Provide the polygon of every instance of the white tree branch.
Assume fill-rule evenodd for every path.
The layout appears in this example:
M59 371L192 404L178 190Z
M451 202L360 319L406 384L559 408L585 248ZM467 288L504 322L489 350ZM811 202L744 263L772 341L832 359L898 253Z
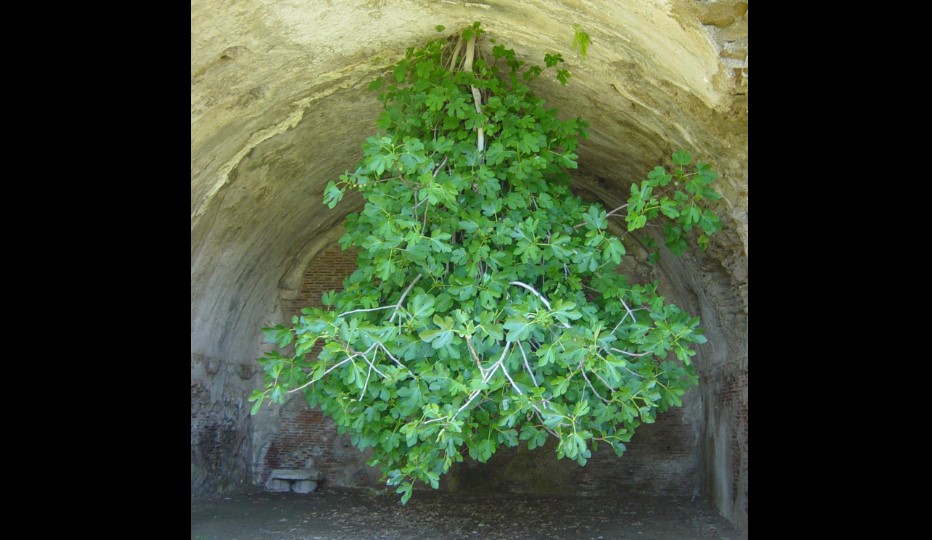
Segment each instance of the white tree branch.
M544 303L548 310L553 310L548 300L540 293L535 289L529 285L519 281L511 281L510 284L522 287L528 290L534 294Z
M348 358L351 359L361 356L369 365L373 369L378 373L384 378L388 376L375 367L373 363L366 355L376 347L380 342L376 341L364 352L355 352Z
M500 366L502 371L511 384L513 388L517 391L519 395L524 395L520 388L519 388L511 377L504 365L503 364Z
M522 344L518 341L519 348L521 352L524 362L525 367L530 375L535 386L535 388L539 386L533 373L530 367L524 350Z
M362 390L358 401L362 401L365 395L370 378L373 367L371 363L368 371L367 369L367 374L363 389Z
M544 424L543 414L541 410L537 406L535 403L531 403L531 407L535 410L544 428L555 437L559 439L559 435L551 428Z
M610 350L618 353L633 357L641 357L650 354L649 352L641 353L632 353L625 351L612 347L611 346Z
M510 378L502 363L511 347L510 344L504 348L501 357L488 370L482 380L482 384L487 384L497 369L501 367L505 373L506 376L518 392L521 393L521 392ZM483 389L477 389L471 393L467 400L449 419L450 420L454 419L471 404L474 399L481 393ZM427 424L436 421L447 419L446 417L440 417L424 422Z
M340 366L344 364L352 359L351 357L347 357L347 358L334 365L329 368L323 373L319 379L313 379L307 383L287 392L289 393L293 393L301 390L306 387L311 385L321 379L335 369Z
M597 371L593 371L593 373L607 388L612 389L612 385L609 384Z
M386 309L390 309L396 306L393 305L391 306L382 306L374 308L362 309L353 310L339 314L336 318L341 318L347 315L354 314L352 313L372 312Z
M433 174L433 177L436 178L436 177L442 169L443 167L446 163L448 158L444 156L444 158L440 164L441 165L438 165Z
M396 309L389 318L389 322L392 322L394 318L401 306L405 298L409 293L413 287L423 275L420 272L415 278L408 286L400 297L398 302L393 306L388 306Z
M643 375L634 371L630 369L626 366L623 366L622 369L624 369L633 375L639 378L643 378Z
M578 367L580 368L580 372L585 380L590 389L594 392L596 396L604 402L609 403L610 402L600 395L586 375L586 371L582 364Z
M468 72L472 71L474 55L475 55L476 35L474 35L466 42L466 50L463 71ZM478 89L473 85L470 86L477 114L482 114L481 103L481 95ZM477 143L478 152L481 154L484 149L484 131L482 127L477 127L478 132Z
M391 354L385 346L381 342L377 341L376 344L400 367L404 369L413 377L415 377L414 373Z

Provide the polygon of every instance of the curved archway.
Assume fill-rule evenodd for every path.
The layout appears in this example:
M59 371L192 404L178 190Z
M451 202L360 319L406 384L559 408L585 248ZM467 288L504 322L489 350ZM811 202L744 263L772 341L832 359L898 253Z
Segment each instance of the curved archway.
M627 196L627 187L680 146L714 163L722 178L718 183L727 231L704 253L660 260L664 294L703 318L709 340L698 357L701 381L696 397L696 485L728 517L747 529L747 2L631 1L604 2L538 1L429 2L424 0L292 4L254 0L233 3L192 1L192 491L199 494L255 481L264 423L268 416L249 417L246 397L258 381L255 360L261 353L261 326L285 316L281 290L293 291L316 254L331 242L343 216L361 203L348 197L334 212L319 204L324 185L360 159L360 142L369 135L380 106L365 85L401 56L409 45L435 38L437 23L453 30L479 19L488 33L515 48L518 54L537 61L546 52L562 52L573 75L567 88L543 80L534 90L565 114L589 119L591 138L580 145L580 167L573 189L614 208ZM585 29L593 39L585 61L572 50L573 23Z

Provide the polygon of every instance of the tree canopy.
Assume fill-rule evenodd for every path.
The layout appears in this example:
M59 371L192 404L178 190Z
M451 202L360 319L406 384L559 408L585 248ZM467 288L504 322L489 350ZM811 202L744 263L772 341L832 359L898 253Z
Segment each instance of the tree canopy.
M358 190L366 202L362 211L347 215L341 247L359 250L357 269L345 280L343 290L323 294L324 309L306 307L290 324L263 329L276 348L262 356L266 384L252 394L253 414L264 401L283 403L289 393L302 392L311 406L319 406L360 449L372 449L371 460L407 502L417 480L438 488L439 478L465 455L484 463L501 447L526 444L531 450L556 437L556 454L585 464L598 444L608 444L621 456L637 427L674 405L696 381L693 346L705 342L698 320L658 294L657 283L633 284L616 270L627 252L623 239L608 232L609 219L624 219L626 234L635 234L647 226L663 227L666 248L679 255L694 240L703 249L722 223L704 202L720 198L711 185L717 174L683 150L672 154L672 169L658 165L640 182L632 183L626 205L607 212L599 203L588 204L570 191L570 170L577 168L578 139L586 137L587 122L580 118L562 119L528 86L550 68L564 86L570 77L559 54L546 54L544 67L528 64L500 43L483 53L484 32L477 22L457 35L410 48L394 69L371 85L384 105L375 133L364 142L362 163L325 187L324 202L333 209L348 190Z

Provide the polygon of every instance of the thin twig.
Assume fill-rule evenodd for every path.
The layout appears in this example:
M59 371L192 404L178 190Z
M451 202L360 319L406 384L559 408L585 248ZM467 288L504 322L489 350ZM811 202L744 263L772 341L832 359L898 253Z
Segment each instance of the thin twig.
M639 378L644 378L642 377L644 376L639 373L635 372L627 367L628 366L622 366L622 369L624 369L633 375L634 375Z
M612 347L610 347L610 350L629 356L634 357L641 357L650 354L649 352L641 353L632 353L625 351Z
M544 303L548 310L553 310L548 300L544 296L531 286L519 281L513 281L509 284L520 286L532 292Z
M545 430L546 430L554 436L559 438L559 435L553 430L549 427L544 424L543 415L542 411L533 403L531 403L532 408L536 411L542 423Z
M611 211L606 214L606 218L625 208L628 206L628 203L625 204Z
M371 312L386 309L390 309L396 306L393 305L388 306L382 306L374 308L364 309L359 309L346 312L340 314L336 318L341 318L347 315L355 313L367 312Z
M482 384L488 383L495 371L498 367L502 367L502 363L506 355L509 351L512 345L510 344L504 348L501 356L497 362L490 368L486 375L483 379Z
M520 341L518 341L519 348L521 352L522 356L524 360L524 364L528 372L532 378L533 384L537 387L539 386L533 373L529 365L527 358Z
M362 352L354 352L349 358L351 359L360 356L369 364L369 366L382 376L384 378L389 378L385 374L375 367L373 363L366 355L376 347L381 342L375 341L366 351Z
M307 383L303 385L292 390L288 391L288 393L293 393L299 391L304 388L311 385L316 382L320 380L329 373L341 365L351 360L353 358L348 357L325 371L319 379L313 379Z
M422 230L422 237L426 231L426 226L428 211L429 213L430 204L428 204L425 208L424 212ZM425 200L427 200L429 196L425 196Z
M442 169L443 167L446 163L448 158L444 156L444 158L440 164L435 170L432 177L436 178L439 173Z
M627 202L626 204L614 209L606 214L606 218L616 213L616 212L625 208L629 205L628 204ZM582 226L585 225L585 221L584 221L577 224L572 228L577 229Z
M631 316L634 321L636 322L636 318L635 318L633 310L626 304L622 297L619 297L619 300L625 308L627 312L627 314ZM613 332L614 334L614 329Z
M590 388L602 401L606 403L611 403L600 395L594 387L591 382L588 378L585 371L584 367L580 363L580 372L583 376L587 384Z
M619 298L619 300L625 308L627 313L625 315L618 323L612 331L611 334L614 334L628 315L630 315L633 321L636 322L636 319L633 312L628 305L624 302L623 298Z
M471 342L471 336L466 336L465 339L471 354L475 360L479 369L480 373L484 378L486 374L481 364L481 362Z
M593 371L593 373L607 388L612 389L612 385L609 384L597 371Z
M370 367L367 372L367 376L365 381L364 386L360 395L359 401L361 402L363 400L373 368L373 367L370 363Z
M389 319L390 324L392 322L400 307L403 301L413 287L422 276L420 272L413 281L409 285L405 290L399 300L394 306L395 310Z
M503 367L502 363L511 346L510 344L504 348L501 356L497 362L487 371L485 376L483 377L482 384L486 384L491 378L499 367ZM475 398L481 393L482 389L478 389L473 391L466 402L449 418L451 420L455 419L464 409L470 405ZM424 423L426 424L438 420L445 419L445 417L431 420Z
M503 364L501 367L502 371L506 377L510 382L512 386L519 394L519 395L523 395L523 393L511 377L506 368L505 368Z
M382 343L377 341L376 342L385 353L400 367L404 369L413 377L415 377L414 373L391 354L388 350Z

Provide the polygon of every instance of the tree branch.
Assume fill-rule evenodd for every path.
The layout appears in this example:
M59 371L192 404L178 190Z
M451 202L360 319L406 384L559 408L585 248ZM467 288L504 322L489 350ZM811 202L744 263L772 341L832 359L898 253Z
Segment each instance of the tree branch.
M359 400L360 402L363 400L373 368L374 367L370 364L369 370L367 372L367 376L365 381L364 386L361 392Z
M309 386L318 381L335 369L341 365L351 360L351 358L349 357L345 359L327 369L321 376L319 379L313 379L307 383L287 392L290 394L299 391L304 388Z
M510 344L504 348L501 356L497 362L487 371L485 376L483 377L482 384L488 383L494 373L499 367L503 367L502 363L511 346ZM470 405L475 398L481 393L482 389L477 389L471 393L468 399L449 419L450 420L454 419L466 408ZM425 424L440 420L446 417L438 418L425 422ZM520 394L520 390L515 386L515 388ZM510 376L506 375L511 380Z
M591 382L587 377L585 369L582 364L579 365L580 371L587 384L597 397L606 403L611 403L600 395Z
M417 378L412 371L403 364L389 352L387 348L379 341L375 343L400 367L406 370L412 377Z
M390 324L392 322L400 307L403 301L413 287L422 276L420 272L404 291L399 300L394 306L395 310L390 317L389 320Z
M449 67L449 71L455 71L458 67L459 54L462 49L463 43L462 36L458 37L450 62Z
M511 377L504 365L503 364L500 366L502 371L506 377L510 382L513 388L517 391L519 395L524 395L522 391L518 387L514 381Z
M389 306L382 306L374 308L363 309L359 309L346 312L339 314L336 318L341 318L349 314L367 312L372 312L380 310L395 308L394 304Z
M473 346L471 342L471 336L466 336L465 339L469 350L476 362L481 375L485 378L486 373L481 364L481 361L475 351Z
M384 378L389 378L385 374L375 367L373 363L366 355L380 343L376 340L366 351L362 352L355 351L349 358L350 359L360 356L368 363L370 367L378 373Z
M628 204L627 202L626 204L614 209L606 214L606 218L625 208L629 205Z
M628 203L625 204L615 209L614 209L606 214L606 218L627 207ZM586 224L584 220L583 222L579 223L574 226L574 230L577 229L582 226Z
M629 356L634 357L641 357L650 354L649 352L641 353L632 353L625 351L612 347L611 346L610 350Z
M642 377L644 376L639 373L635 372L627 367L628 366L622 366L622 369L624 369L633 375L634 375L639 378L644 378Z
M548 310L553 311L550 302L541 294L535 289L529 285L519 281L513 281L509 284L520 286L530 291L534 294L544 303ZM571 329L571 326L562 322L558 325L567 329Z
M473 35L467 42L463 71L468 72L472 72L473 65L473 61L475 53L476 35ZM471 91L474 101L475 107L477 114L482 115L481 102L481 95L479 91L474 85L470 85ZM477 128L478 135L477 146L480 155L484 149L484 131L482 127Z
M531 377L535 387L539 386L533 373L530 367L524 350L519 340L518 343L521 353L524 360L524 364L527 370Z
M535 410L545 430L547 431L555 437L559 439L559 435L551 428L542 423L544 422L543 418L543 414L541 410L533 403L531 403L531 407Z
M436 178L439 173L442 169L443 167L446 163L448 159L448 157L444 157L444 158L440 164L441 165L438 165L433 174L433 177Z
M519 281L511 281L510 284L523 287L533 293L544 303L548 310L553 310L548 300L535 289L529 285Z
M611 385L596 371L592 372L608 389L612 389L612 385Z
M624 301L623 298L619 298L619 300L625 308L627 313L625 314L614 328L611 333L614 334L628 315L630 315L633 321L633 322L637 322L633 312L629 307Z

